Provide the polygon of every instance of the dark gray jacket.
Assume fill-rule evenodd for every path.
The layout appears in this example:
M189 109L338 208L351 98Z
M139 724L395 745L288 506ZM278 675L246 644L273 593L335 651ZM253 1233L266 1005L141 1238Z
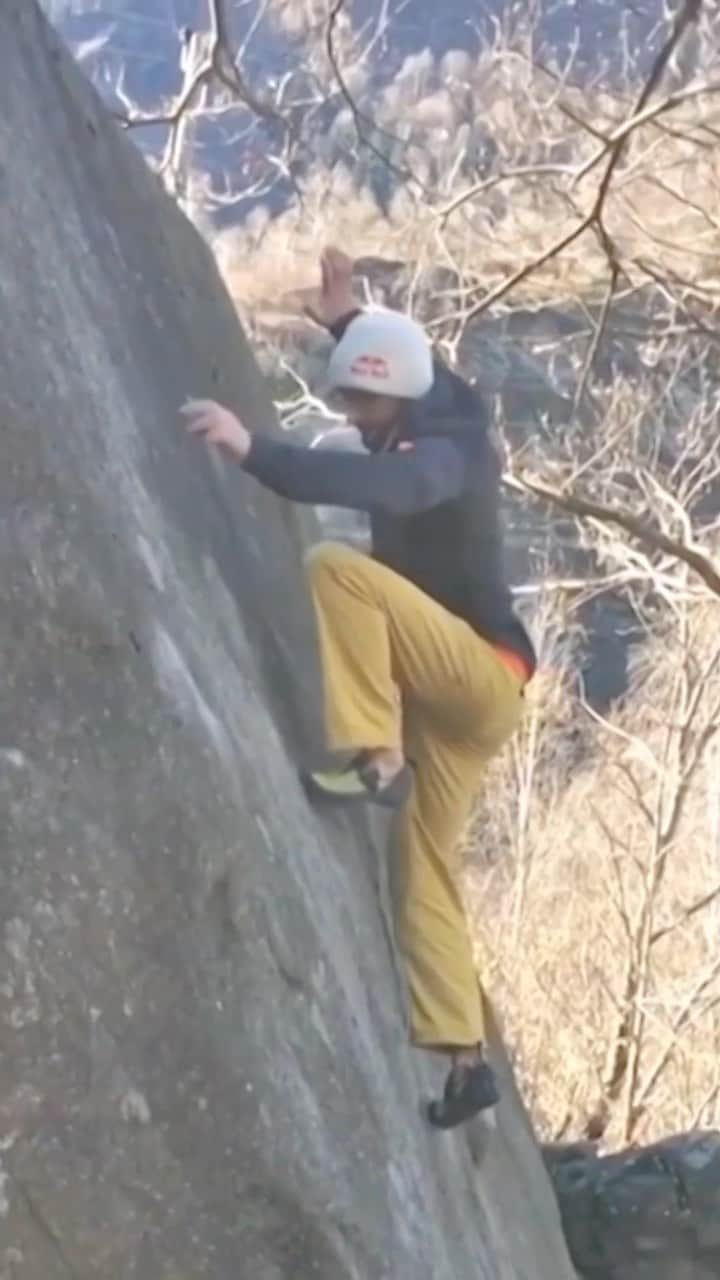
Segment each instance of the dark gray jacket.
M490 641L507 647L525 659L531 672L536 665L532 644L515 611L504 574L500 509L501 466L488 429L488 415L483 402L468 385L436 359L434 385L423 399L410 403L392 449L365 455L326 449L311 449L275 437L255 436L244 468L264 485L293 501L351 508L370 513L373 556L407 578ZM332 330L339 337L341 325Z

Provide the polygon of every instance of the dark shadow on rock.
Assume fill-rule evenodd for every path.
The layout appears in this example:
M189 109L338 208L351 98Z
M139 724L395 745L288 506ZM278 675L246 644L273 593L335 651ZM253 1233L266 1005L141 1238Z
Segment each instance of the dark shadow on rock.
M709 1280L720 1273L720 1134L714 1131L697 1131L668 1138L649 1146L600 1157L588 1143L546 1147L545 1160L553 1178L570 1251L580 1275L587 1280Z

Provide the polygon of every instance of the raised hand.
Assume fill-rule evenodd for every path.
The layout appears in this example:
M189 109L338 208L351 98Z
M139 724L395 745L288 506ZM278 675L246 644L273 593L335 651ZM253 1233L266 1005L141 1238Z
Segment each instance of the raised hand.
M353 295L353 261L347 254L333 246L327 246L322 253L320 262L321 272L320 286L302 291L305 312L321 325L327 328L358 305Z

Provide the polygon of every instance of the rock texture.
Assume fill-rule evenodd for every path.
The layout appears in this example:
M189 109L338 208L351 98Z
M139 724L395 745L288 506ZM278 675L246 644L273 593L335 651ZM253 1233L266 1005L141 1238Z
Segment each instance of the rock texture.
M720 1132L702 1131L673 1137L646 1148L599 1158L586 1144L546 1150L546 1159L555 1181L570 1251L583 1280L715 1280L720 1274Z
M0 1276L5 1280L383 1280L560 1280L571 1275L549 1182L501 1054L506 1093L496 1123L451 1136L434 1134L418 1119L417 1100L436 1072L405 1046L401 995L384 914L381 866L367 831L340 818L320 824L296 784L293 758L315 740L318 699L310 619L300 576L300 530L292 511L183 437L176 409L186 394L214 394L238 404L251 427L267 426L270 405L209 253L114 126L40 15L34 0L6 0L0 8L0 172L6 214L0 221L0 417L3 445L0 475L0 647L3 657L0 757Z

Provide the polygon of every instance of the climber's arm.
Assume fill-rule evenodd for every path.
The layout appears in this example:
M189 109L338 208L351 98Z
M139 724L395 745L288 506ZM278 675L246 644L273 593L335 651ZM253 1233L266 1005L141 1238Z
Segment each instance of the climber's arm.
M463 489L467 462L460 445L443 437L426 437L407 450L369 455L352 454L333 450L315 450L264 435L254 437L230 410L212 401L190 401L182 408L190 432L220 446L264 485L280 495L298 502L341 506L361 510L385 509L396 514L406 514L427 509L456 496Z
M298 502L337 506L370 512L379 508L400 516L429 509L458 495L464 487L467 461L454 441L440 437L426 437L407 450L374 454L358 454L337 450L313 449L263 435L254 437L242 466L264 485L280 495Z

